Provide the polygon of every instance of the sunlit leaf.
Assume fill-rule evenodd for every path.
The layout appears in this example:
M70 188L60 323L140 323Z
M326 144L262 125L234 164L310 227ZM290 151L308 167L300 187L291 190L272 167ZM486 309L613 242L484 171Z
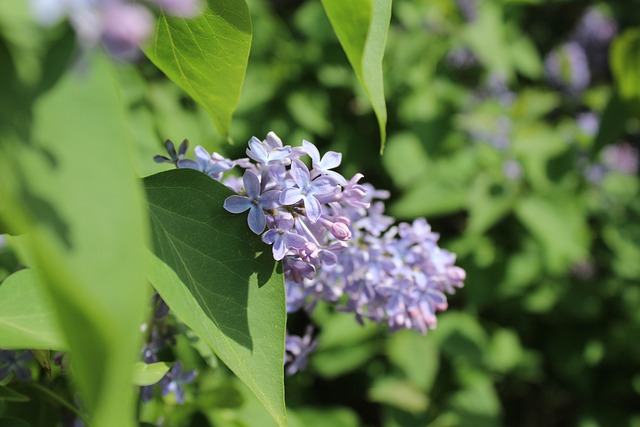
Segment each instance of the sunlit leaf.
M238 103L247 65L251 42L252 33L249 12L244 0L205 0L203 13L194 19L185 19L161 14L157 21L155 34L144 50L151 61L195 100L207 110L220 134L224 137L228 137L231 117Z
M321 0L333 28L353 68L371 103L378 121L381 140L381 153L385 148L387 114L384 93L382 63L391 14L391 0L355 0L351 1L337 0Z
M5 280L0 287L0 305L2 309L0 313L0 348L7 349L23 349L27 348L40 349L65 349L67 345L51 301L46 293L46 289L35 272L29 269L25 269L14 273Z
M163 377L170 369L171 365L165 362L160 362L148 364L143 362L138 362L134 365L133 378L133 384L137 386L146 386L155 384L160 381Z
M224 199L233 193L226 187L202 173L191 170L174 170L145 178L152 223L155 256L149 278L174 313L217 353L220 359L245 382L280 425L285 425L283 358L286 314L283 275L275 271L276 265L269 247L248 229L246 216L229 214L223 207Z

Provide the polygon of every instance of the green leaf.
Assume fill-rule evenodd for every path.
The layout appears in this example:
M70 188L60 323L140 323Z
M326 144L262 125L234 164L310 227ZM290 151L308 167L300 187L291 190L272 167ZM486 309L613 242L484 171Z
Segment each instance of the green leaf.
M386 135L387 110L385 102L382 63L391 14L391 0L354 0L350 1L338 0L322 0L322 4L334 30L372 106L378 121L381 140L381 154L384 150Z
M133 384L137 386L146 386L155 384L163 378L166 373L170 370L171 364L164 362L151 363L149 364L142 362L138 362L134 365L133 378Z
M568 267L571 263L585 259L589 249L589 230L580 200L563 198L562 194L552 198L545 198L538 196L530 196L519 201L515 208L516 216L531 233L543 246L548 268L552 271L558 272Z
M389 339L387 345L387 351L390 361L405 374L406 379L421 391L429 391L432 387L439 369L440 362L439 357L439 352L432 337L418 334L413 331L400 331L393 334Z
M622 98L640 100L640 83L637 76L640 72L640 28L632 28L627 30L613 41L611 49L610 62L615 81Z
M83 73L68 72L48 91L34 101L32 111L33 122L29 134L22 134L5 124L0 146L0 198L8 204L5 220L17 228L26 227L25 244L42 281L47 287L73 357L73 371L78 387L84 392L83 401L92 417L92 427L133 426L134 391L131 385L131 375L134 361L139 352L139 330L148 297L145 277L146 245L148 233L141 184L134 174L126 140L120 104L109 62L97 53L89 57Z
M36 272L26 269L17 272L8 277L0 286L0 305L2 309L0 313L0 348L9 349L23 349L27 348L40 349L52 349L61 350L66 349L67 345L51 301L46 291Z
M368 393L370 400L392 406L404 410L408 412L417 413L421 412L427 409L429 403L427 397L409 381L392 378L383 378L376 381Z
M161 14L158 18L155 35L144 50L149 59L172 80L207 110L220 134L224 137L228 137L232 114L238 103L246 70L252 37L251 20L245 0L206 0L203 13L194 19L184 19Z
M185 169L165 172L145 178L153 229L155 256L149 278L176 316L211 346L219 357L254 393L280 425L286 425L284 401L284 380L283 363L286 314L283 275L278 272L270 250L247 226L246 216L229 214L223 207L224 199L233 194L228 188L200 172Z
M622 136L625 131L626 124L631 115L628 105L623 101L618 93L613 92L610 97L604 109L597 133L593 143L593 147L590 151L590 156L592 160L596 159L601 150L607 145L616 142L618 138Z

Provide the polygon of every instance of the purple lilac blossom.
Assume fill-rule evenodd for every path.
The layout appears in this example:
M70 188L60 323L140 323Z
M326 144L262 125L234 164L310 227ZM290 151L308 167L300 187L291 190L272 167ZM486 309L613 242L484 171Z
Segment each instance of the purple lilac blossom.
M353 313L360 323L367 319L388 325L391 330L406 328L423 332L436 327L436 313L447 308L447 296L463 285L465 271L455 265L455 255L439 247L437 243L439 237L424 218L394 226L395 219L384 214L384 200L390 196L388 191L375 189L372 185L360 182L363 174L357 174L348 180L332 169L340 165L341 155L331 152L321 156L314 144L304 141L302 147L285 146L272 131L263 142L253 136L246 151L250 159L229 160L215 153L211 157L244 170L243 180L225 170L211 176L238 193L225 199L224 208L233 213L249 211L249 227L272 247L274 259L283 261L288 313L303 309L310 312L320 300L337 304L339 310ZM308 354L315 346L309 331L304 337L288 337L287 342L287 371L292 373L303 367ZM176 162L176 167L190 167L186 158ZM305 154L310 158L311 170L303 161Z

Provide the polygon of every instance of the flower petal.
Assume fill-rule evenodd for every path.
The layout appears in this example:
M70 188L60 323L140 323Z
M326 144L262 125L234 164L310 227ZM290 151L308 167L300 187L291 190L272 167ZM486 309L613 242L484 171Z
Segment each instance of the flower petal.
M273 255L275 260L279 261L283 259L287 251L287 249L284 243L284 241L280 234L278 233L280 238L276 238L273 245L272 249Z
M291 232L285 232L283 236L284 236L284 242L286 246L298 249L304 247L307 241L304 237L298 234Z
M334 151L328 151L322 158L321 162L318 162L322 169L332 169L340 165L342 157L341 154Z
M313 223L317 222L320 217L322 213L322 208L320 202L312 195L308 195L303 197L307 218Z
M266 226L266 219L265 214L262 208L258 205L252 203L251 206L248 217L248 224L250 229L256 234L261 234Z
M307 167L303 162L298 159L294 159L292 162L290 171L293 178L296 183L300 189L305 190L309 187L310 181L310 175L309 171Z
M273 209L279 207L280 205L279 199L281 191L279 190L270 190L265 192L259 197L259 201L260 205L265 209Z
M279 234L278 230L274 229L269 229L262 235L262 239L264 243L271 244L273 244L276 239L280 234Z
M233 195L226 198L224 202L223 207L228 211L232 213L240 213L245 211L253 205L249 198L242 196L237 195Z
M260 195L260 182L258 176L253 172L249 170L246 170L243 176L244 187L248 197L251 199L257 199Z
M260 140L253 136L248 143L249 147L246 151L247 155L256 162L266 164L267 160L267 153L265 148Z
M308 141L304 140L303 139L302 144L302 145L305 151L309 156L312 160L313 163L318 164L321 162L320 159L320 154L317 148L314 144Z
M287 188L280 193L279 201L283 205L293 205L303 199L303 197L300 188Z
M311 185L309 189L309 193L316 195L323 195L330 194L334 192L337 186L337 182L332 178L328 176L323 176L314 180Z
M180 168L187 168L202 171L202 170L199 164L193 160L189 159L181 159L177 161L177 167Z

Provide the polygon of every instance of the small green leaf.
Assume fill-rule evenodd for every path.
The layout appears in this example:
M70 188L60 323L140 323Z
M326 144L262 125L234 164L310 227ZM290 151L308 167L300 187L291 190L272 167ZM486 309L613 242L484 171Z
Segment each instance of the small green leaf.
M322 0L322 4L340 43L347 56L350 63L371 103L378 121L381 140L381 154L385 149L387 113L385 101L382 63L391 14L391 0Z
M144 50L149 59L172 80L207 110L220 134L228 138L231 116L238 103L245 74L250 50L252 34L250 15L245 0L206 0L204 10L198 17L191 19L173 17L162 14L158 18L155 35Z
M417 413L421 412L427 409L429 403L427 397L409 381L392 378L384 378L375 382L368 393L369 399L375 402L383 403L404 410L408 412Z
M146 386L155 384L160 381L171 368L171 364L164 362L151 363L149 364L142 362L138 362L134 365L133 378L133 384L137 386Z
M284 378L283 365L286 313L283 276L275 271L276 265L269 248L248 228L246 216L229 214L223 207L224 199L233 194L228 188L200 172L185 169L164 172L145 178L152 223L155 255L149 279L177 317L199 335L254 393L280 425L286 425L284 401Z
M52 304L44 286L35 272L29 269L25 269L17 272L8 277L0 286L0 305L2 309L0 313L0 348L9 349L23 349L27 348L40 349L54 349L59 350L66 349L67 345Z
M543 246L548 266L552 271L561 271L572 263L585 259L588 253L589 245L589 231L582 205L579 200L563 198L559 195L553 198L545 198L538 196L530 196L519 201L515 208L515 214L522 223Z
M415 333L415 331L400 331L393 334L389 339L387 345L387 351L390 361L404 373L407 380L420 390L425 392L430 390L434 382L439 369L440 362L438 349L430 335L425 336Z

